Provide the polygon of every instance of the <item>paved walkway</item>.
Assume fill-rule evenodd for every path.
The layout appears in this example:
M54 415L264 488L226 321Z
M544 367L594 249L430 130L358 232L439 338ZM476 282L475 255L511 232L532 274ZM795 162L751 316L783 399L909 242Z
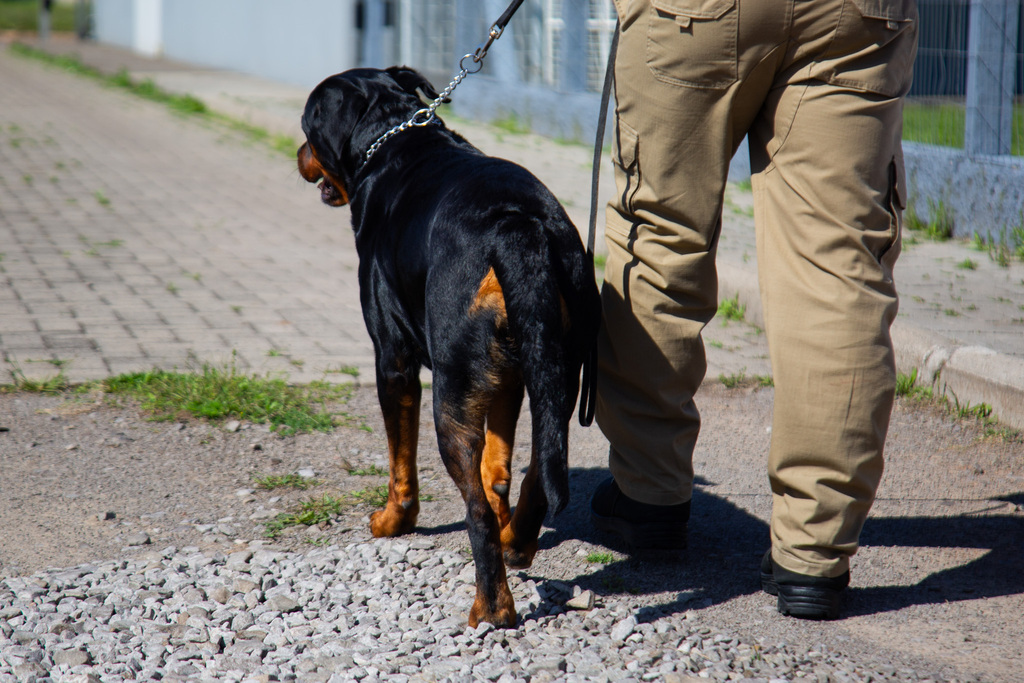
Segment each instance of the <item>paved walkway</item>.
M321 206L317 192L298 177L292 159L211 124L175 115L166 108L0 50L0 328L0 350L8 366L30 377L53 375L55 363L75 382L127 371L235 361L241 371L284 372L295 382L345 376L344 369L372 380L372 351L358 308L355 255L346 211ZM1024 428L1024 265L1018 259L1006 268L960 242L918 242L907 244L896 271L903 301L894 333L900 370L938 379L962 403L989 403L1004 423ZM116 48L54 39L47 49L76 54L82 61L110 74L125 69L135 79L149 78L168 91L195 95L216 111L300 140L298 120L307 90L238 74L140 57ZM737 296L747 308L747 323L712 322L707 329L710 374L769 374L756 281L756 265L750 192L729 188L719 260L722 298ZM449 118L449 122L486 151L523 163L554 189L579 227L587 225L590 150ZM612 192L611 174L605 170L601 194Z

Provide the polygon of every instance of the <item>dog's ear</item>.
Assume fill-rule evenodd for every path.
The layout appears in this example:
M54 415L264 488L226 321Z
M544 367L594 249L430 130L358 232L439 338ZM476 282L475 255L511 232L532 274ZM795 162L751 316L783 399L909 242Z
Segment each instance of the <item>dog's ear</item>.
M431 83L421 74L413 69L403 66L393 66L384 70L405 91L411 94L419 95L419 90L431 100L436 99L439 94ZM445 98L444 102L449 102L449 98Z

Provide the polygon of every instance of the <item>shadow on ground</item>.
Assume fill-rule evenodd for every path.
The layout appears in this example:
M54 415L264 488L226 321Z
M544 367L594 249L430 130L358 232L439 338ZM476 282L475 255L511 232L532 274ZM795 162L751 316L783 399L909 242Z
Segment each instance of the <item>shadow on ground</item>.
M726 500L702 490L711 483L698 477L694 495L688 549L682 552L634 553L616 539L594 530L589 523L589 497L608 471L603 468L575 468L571 471L573 500L567 510L549 522L552 526L541 536L540 549L549 549L572 538L627 554L625 558L605 565L595 573L584 573L566 580L603 596L625 593L640 595L666 594L666 599L640 610L640 621L652 621L665 615L708 607L759 591L758 566L769 539L768 524ZM1019 570L1020 549L1024 547L1024 520L1018 515L974 515L922 517L873 517L868 520L861 538L863 546L884 546L892 549L892 562L900 562L900 547L969 548L988 550L972 562L930 574L913 585L856 586L856 578L845 599L844 616L858 616L895 611L911 606L1024 594L1024 575ZM1016 494L999 500L1020 501L1024 494Z

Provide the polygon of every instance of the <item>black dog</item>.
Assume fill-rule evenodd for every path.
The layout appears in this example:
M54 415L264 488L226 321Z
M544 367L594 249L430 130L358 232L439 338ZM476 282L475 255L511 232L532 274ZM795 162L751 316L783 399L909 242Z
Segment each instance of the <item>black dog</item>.
M531 173L511 162L486 156L437 119L424 126L408 128L386 139L366 161L367 152L379 138L423 107L418 91L434 99L438 94L422 75L406 67L355 69L328 78L310 93L301 123L307 140L298 151L299 172L308 182L320 182L322 201L335 207L350 203L359 259L360 296L365 321L375 348L378 393L389 443L390 473L388 506L371 517L371 531L376 537L405 534L414 528L419 510L416 459L422 365L432 369L435 423L440 454L465 501L478 587L468 624L485 621L514 627L517 614L502 562L518 569L531 565L544 515L564 509L569 497L567 463L568 424L579 392L581 364L591 356L600 317L600 303L591 266L574 226L554 196ZM529 396L534 449L514 514L509 509L513 439L525 389Z

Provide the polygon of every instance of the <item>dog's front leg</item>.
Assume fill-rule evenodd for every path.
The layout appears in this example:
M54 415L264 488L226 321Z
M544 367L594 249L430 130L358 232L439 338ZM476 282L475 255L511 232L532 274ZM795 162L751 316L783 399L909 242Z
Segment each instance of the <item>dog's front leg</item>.
M388 537L401 535L410 532L415 527L419 510L419 501L416 459L419 427L421 388L417 372L407 372L400 374L388 374L378 371L378 395L383 415L389 450L389 482L388 501L385 509L375 512L371 517L370 528L374 537Z

